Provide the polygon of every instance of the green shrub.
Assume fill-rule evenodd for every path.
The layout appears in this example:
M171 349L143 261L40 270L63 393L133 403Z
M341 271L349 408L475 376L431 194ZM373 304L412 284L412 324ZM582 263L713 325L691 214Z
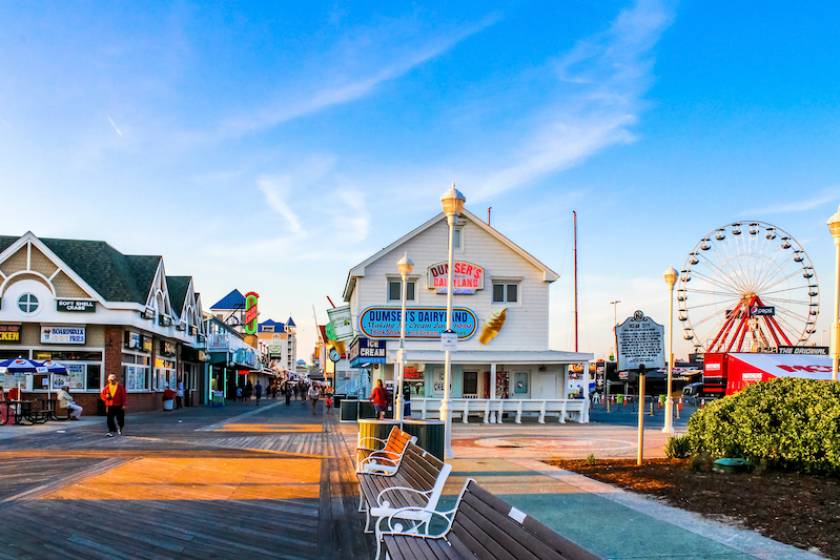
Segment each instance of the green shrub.
M666 456L670 458L688 458L691 454L691 441L687 434L677 435L670 438L667 442L665 450Z
M688 436L692 453L707 454L714 458L727 457L742 457L771 468L781 468L813 473L840 473L840 383L788 378L755 384L740 392L710 404L693 415L688 424Z

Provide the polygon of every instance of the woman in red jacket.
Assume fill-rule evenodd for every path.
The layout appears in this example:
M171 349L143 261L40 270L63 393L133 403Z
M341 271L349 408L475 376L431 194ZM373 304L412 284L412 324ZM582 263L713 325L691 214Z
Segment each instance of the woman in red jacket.
M125 408L127 401L127 396L126 391L123 385L118 383L116 375L112 374L108 376L108 382L101 392L100 397L105 403L106 407L108 430L107 437L112 437L116 434L121 435L124 428Z
M369 397L374 407L375 412L378 419L383 419L387 408L387 399L388 401L387 393L383 385L382 379L377 379L375 386L372 391L370 397Z

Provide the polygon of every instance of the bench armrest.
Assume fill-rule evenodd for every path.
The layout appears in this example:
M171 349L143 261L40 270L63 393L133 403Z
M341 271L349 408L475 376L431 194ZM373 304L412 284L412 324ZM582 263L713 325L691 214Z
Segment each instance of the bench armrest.
M389 492L409 492L424 496L428 499L432 492L432 490L424 491L418 490L410 487L400 486L384 488L378 495L376 501L379 507L390 508L390 503L386 500L383 501L383 495Z
M377 448L372 448L366 447L362 445L371 440L380 444L380 447L385 447L387 444L387 440L385 440L371 436L366 436L366 437L358 439L357 446L357 450L364 450L366 451Z
M392 535L414 536L425 538L444 538L450 531L456 509L440 512L434 510L417 507L404 507L396 510L382 520L387 523L387 531L381 531L380 536L387 534ZM403 518L408 512L421 513L428 514L430 519L436 516L443 518L447 522L447 527L442 533L434 535L428 533L428 529L431 521L407 520ZM427 528L425 534L419 530L424 526ZM404 526L407 522L411 525L408 527Z
M398 468L399 464L399 461L385 457L367 457L358 462L357 467L357 472L362 472L364 464L383 464L387 463L389 467ZM393 476L393 474L384 474L381 476Z
M399 461L402 456L401 454L395 452L383 450L379 450L377 451L373 451L366 456L370 459L370 457L387 459L395 461Z

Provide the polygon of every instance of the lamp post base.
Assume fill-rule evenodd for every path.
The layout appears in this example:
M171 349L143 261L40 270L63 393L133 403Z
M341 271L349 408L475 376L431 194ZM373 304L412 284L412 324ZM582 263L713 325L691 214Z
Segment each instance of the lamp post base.
M445 399L441 404L439 411L440 419L445 423L444 430L445 430L444 437L444 458L449 459L453 458L454 454L452 446L452 420L449 408L448 403Z
M674 434L673 421L673 399L670 395L666 399L665 413L664 426L662 430L663 433Z

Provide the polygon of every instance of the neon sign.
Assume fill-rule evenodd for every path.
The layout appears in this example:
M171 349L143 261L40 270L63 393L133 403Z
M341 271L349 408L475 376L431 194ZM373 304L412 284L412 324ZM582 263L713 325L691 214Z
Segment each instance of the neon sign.
M244 330L246 334L253 335L257 333L258 327L258 303L259 295L255 292L248 292L245 296L245 313Z

